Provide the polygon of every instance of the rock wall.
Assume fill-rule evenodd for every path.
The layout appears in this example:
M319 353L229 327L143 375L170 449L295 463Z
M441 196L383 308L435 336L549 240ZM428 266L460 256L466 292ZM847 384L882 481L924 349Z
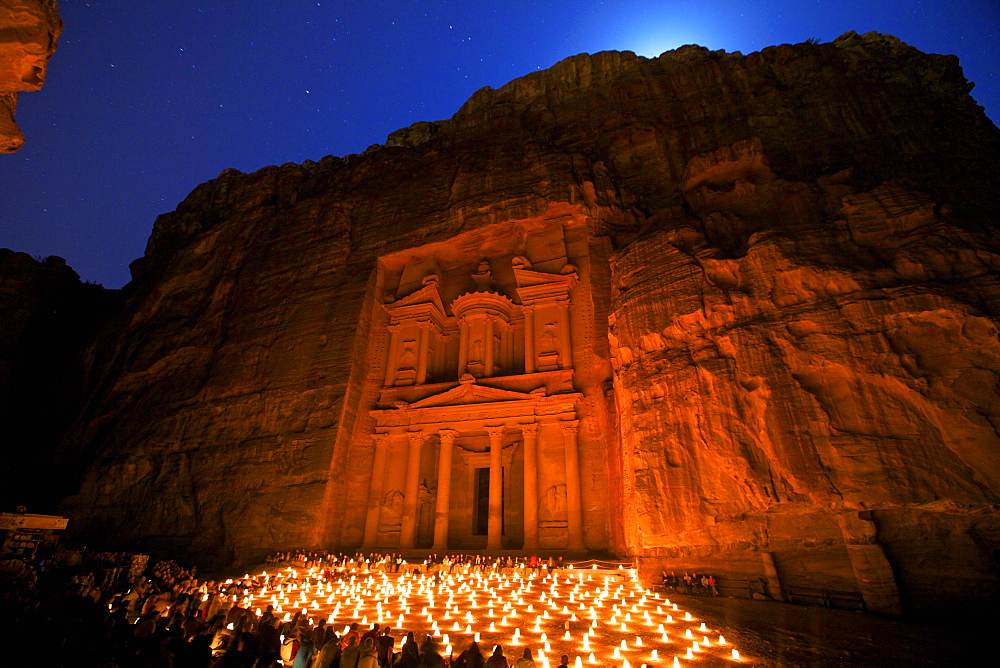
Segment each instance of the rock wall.
M24 136L14 120L18 92L39 90L44 83L48 61L54 53L63 24L58 14L55 0L0 0L0 152L14 152L24 144Z
M93 284L85 284L63 259L53 256L40 260L6 249L0 249L0 424L4 424L5 465L0 471L0 508L7 512L23 504L32 512L54 512L60 497L75 491L76 475L53 465L54 448L78 411L85 380L79 375L86 352L99 328L110 320L120 301L118 293Z
M640 557L647 570L667 566L771 578L773 591L805 585L858 591L875 611L923 610L996 594L997 551L997 246L993 198L1000 162L1000 133L976 105L955 57L925 55L889 36L847 34L831 44L782 45L746 56L686 47L651 60L615 52L576 56L495 90L479 90L450 120L415 124L360 155L266 168L249 175L227 170L156 221L144 258L135 262L122 328L95 346L89 391L79 419L63 441L63 457L89 463L78 494L64 504L77 532L95 542L169 551L216 563L294 546L354 548L360 541L372 465L369 417L386 355L373 335L385 258L437 245L481 257L522 230L562 227L584 245L585 295L594 320L579 323L573 341L587 352L581 455L587 547Z

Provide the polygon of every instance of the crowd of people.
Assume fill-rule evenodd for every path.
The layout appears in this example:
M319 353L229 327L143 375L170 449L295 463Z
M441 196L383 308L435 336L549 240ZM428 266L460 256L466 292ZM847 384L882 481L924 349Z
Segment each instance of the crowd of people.
M333 569L356 569L368 572L400 573L404 571L413 573L492 572L510 573L517 569L526 569L552 571L564 568L563 557L551 557L544 559L535 554L524 557L511 556L495 557L479 554L430 554L418 562L409 562L401 554L365 553L352 554L299 551L277 553L267 558L267 564L292 564L303 568Z
M0 625L14 633L27 665L64 666L99 666L103 668L272 668L280 665L295 668L525 668L535 668L528 648L519 659L508 661L499 645L487 657L476 643L471 643L456 656L442 656L439 644L432 636L420 638L400 630L400 646L392 628L361 628L355 622L341 635L322 618L314 620L299 613L279 617L271 605L260 612L243 607L240 601L266 586L301 584L306 577L320 583L363 572L416 570L434 574L462 569L493 570L560 567L556 560L499 558L470 555L431 556L413 565L398 555L352 555L295 551L271 556L268 564L306 567L297 571L283 568L271 574L220 581L198 579L197 572L163 560L135 573L139 564L147 566L141 555L68 551L31 566L18 561L1 564Z
M683 576L677 576L674 571L668 573L665 569L661 575L661 584L669 591L681 593L702 595L719 596L716 579L713 575L684 572Z

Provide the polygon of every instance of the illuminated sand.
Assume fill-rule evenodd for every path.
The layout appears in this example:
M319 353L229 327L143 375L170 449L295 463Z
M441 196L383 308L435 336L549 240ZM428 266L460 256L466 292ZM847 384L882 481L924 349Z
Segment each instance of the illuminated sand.
M642 665L722 665L749 664L719 632L659 594L643 589L631 571L564 570L554 575L536 574L517 568L513 574L483 573L441 573L437 583L434 574L406 575L380 573L355 573L333 583L320 582L317 571L297 572L300 579L308 575L308 583L273 585L268 575L268 586L256 596L244 599L242 604L258 613L269 603L286 622L298 610L315 623L323 617L340 632L348 624L358 621L365 630L375 623L392 626L398 652L404 631L413 631L419 641L424 633L436 636L446 657L451 646L456 656L475 638L486 655L499 643L510 661L519 657L524 647L531 647L538 668L556 667L564 653L577 668L588 665L638 667Z

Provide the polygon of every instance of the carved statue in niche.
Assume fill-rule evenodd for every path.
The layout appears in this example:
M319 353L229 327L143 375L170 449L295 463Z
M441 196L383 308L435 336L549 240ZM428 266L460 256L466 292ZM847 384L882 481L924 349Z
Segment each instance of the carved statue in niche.
M471 346L469 362L482 362L484 358L483 351L484 353L484 348L482 339L476 338Z
M477 272L472 275L473 280L477 283L477 292L487 292L491 291L492 275L488 261L482 260L478 266Z
M541 344L541 348L540 352L555 352L557 349L558 336L557 331L557 322L548 322L543 326L543 330L539 337Z
M404 495L400 490L391 490L387 492L383 498L380 518L379 531L389 532L400 530L403 509Z
M414 368L416 361L416 354L415 350L416 344L416 340L407 340L403 342L403 350L400 355L400 368Z
M538 514L539 521L546 522L565 520L567 516L566 501L566 484L559 484L548 487L541 496Z

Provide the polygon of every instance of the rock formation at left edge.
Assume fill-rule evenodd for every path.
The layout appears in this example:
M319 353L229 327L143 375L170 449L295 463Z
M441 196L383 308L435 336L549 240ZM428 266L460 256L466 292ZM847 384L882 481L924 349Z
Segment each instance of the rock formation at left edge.
M14 119L19 92L38 91L44 83L48 62L54 52L63 24L58 14L56 0L0 0L0 153L16 152L23 145L25 138Z
M23 504L32 512L55 512L59 497L71 492L76 477L54 465L55 445L78 412L85 381L78 372L88 366L84 360L97 332L109 322L120 301L120 292L82 281L61 257L51 256L40 260L23 253L0 248L0 424L5 425L3 438L5 465L0 474L0 506L5 512Z

